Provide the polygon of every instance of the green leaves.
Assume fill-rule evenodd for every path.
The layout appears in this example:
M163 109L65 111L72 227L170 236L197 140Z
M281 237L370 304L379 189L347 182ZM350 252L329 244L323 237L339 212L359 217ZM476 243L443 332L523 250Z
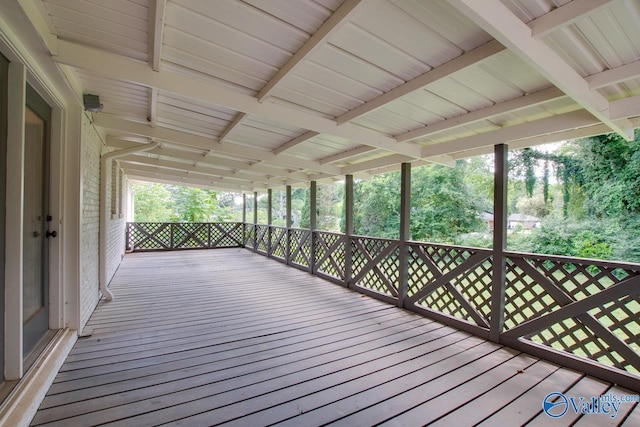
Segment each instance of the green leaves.
M215 191L205 189L167 185L168 184L133 184L134 198L134 217L136 222L207 222L233 220L234 216L232 210L233 203L227 195L219 200Z

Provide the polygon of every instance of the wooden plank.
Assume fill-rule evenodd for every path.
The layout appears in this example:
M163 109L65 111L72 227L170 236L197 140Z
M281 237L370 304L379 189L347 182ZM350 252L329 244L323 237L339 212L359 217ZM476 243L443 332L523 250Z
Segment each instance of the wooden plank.
M305 340L309 337L323 336L332 333L337 335L349 333L358 333L357 329L349 329L345 330L334 328L322 329L318 328L285 335L256 337L251 339L197 347L191 349L179 350L164 354L146 353L135 359L107 365L98 365L94 367L62 373L60 378L55 384L73 380L77 380L96 375L102 375L146 367L164 363L171 363L177 361L230 350L234 350L259 345L267 345L276 346L276 344L292 342L300 342ZM367 321L380 323L380 327L383 331L387 326L387 320L383 318L376 318ZM61 385L58 387L68 387L68 385ZM411 324L406 328L411 330ZM363 327L361 323L356 326ZM365 328L362 333L366 332Z
M402 360L411 360L418 351L434 351L435 361L451 357L467 345L477 344L478 339L457 333L404 351L391 353L379 358L363 362L358 358L350 361L346 360L341 364L329 363L312 372L308 372L306 377L283 377L275 381L259 383L254 386L215 395L208 395L198 400L194 400L185 404L155 411L144 416L144 421L153 424L179 420L182 424L195 425L210 424L214 419L216 424L233 420L241 416L272 407L277 414L280 405L300 396L306 396L366 375L372 374L398 364ZM140 422L138 418L130 418L114 425ZM265 425L267 413L262 413L257 424ZM245 425L256 425L246 418L239 423ZM456 347L450 344L464 338L461 346ZM288 413L296 408L287 407ZM198 414L190 417L189 414Z
M400 338L394 336L393 331L387 331L387 336L372 340L371 336L357 335L345 341L339 336L328 336L299 345L287 346L256 353L248 352L238 354L233 351L227 351L224 357L213 360L207 355L208 362L201 357L196 364L176 370L160 372L153 375L147 375L135 380L126 379L116 384L108 384L101 388L103 397L87 401L82 389L75 393L77 404L69 405L69 393L62 394L56 401L44 402L53 409L46 411L41 411L45 417L66 417L116 407L115 411L122 411L124 406L130 406L131 415L151 405L157 408L159 404L158 397L175 403L179 402L178 392L188 400L200 394L218 393L227 388L232 390L238 387L239 383L249 385L307 370L326 364L328 359L333 360L348 358L386 351L393 351L393 344L423 335L438 337L453 333L453 331L435 324L430 324L416 330L408 331ZM56 404L66 404L62 407L55 407Z
M582 415L574 425L578 427L590 427L613 426L618 426L620 422L626 418L630 411L634 409L634 404L626 404L622 403L617 414L614 418L607 414L588 414ZM613 386L608 389L604 394L612 394L616 396L625 395L637 395L637 393L619 387Z
M492 346L485 342L483 346L487 353L478 351L479 347L473 348L466 352L455 356L452 360L442 361L414 374L384 383L328 405L287 420L283 425L317 425L332 421L338 413L340 418L333 425L375 425L414 406L457 387L475 376L507 361L515 360L518 365L527 366L536 360L529 359L526 364L521 364L526 358L517 358L515 353L500 350L498 346Z
M304 359L298 363L284 363L276 357L267 359L271 364L276 363L276 367L268 370L261 366L255 367L253 371L242 365L230 373L225 369L212 375L195 378L181 379L155 387L144 387L134 393L112 394L103 399L119 405L113 407L96 405L94 400L93 412L85 417L81 416L68 420L77 423L99 423L125 417L124 423L136 422L132 415L143 414L144 422L154 424L172 419L166 412L173 414L179 412L175 404L183 403L182 407L192 407L194 399L218 402L223 401L236 401L236 397L225 396L243 396L253 388L268 390L277 389L279 384L289 384L292 380L304 383L333 370L347 369L354 365L354 360L364 357L391 357L394 353L415 344L415 339L405 339L395 346L387 345L360 354L353 346L338 353L342 358L335 359L335 354L328 353L313 360ZM439 338L452 336L449 341L466 337L459 333L452 334L445 328L440 328L424 335L429 336L441 346ZM80 402L74 409L86 411L87 402ZM148 414L144 413L162 408L167 409ZM58 412L62 415L68 417L70 413ZM156 412L163 412L163 416L157 417ZM233 357L228 363L237 363ZM132 398L141 400L131 402Z
M521 425L527 422L537 414L544 399L552 390L564 390L568 387L574 384L582 377L581 373L569 370L559 369L551 374L546 379L530 389L502 409L483 421L479 425L483 426L502 425Z
M140 339L124 339L105 343L97 342L94 346L81 347L82 352L77 351L70 355L66 361L71 362L94 358L126 353L146 351L164 347L168 341L173 345L194 342L201 342L204 334L209 335L221 329L227 332L231 330L240 332L246 329L250 330L256 323L251 322L265 320L261 318L254 318L248 319L236 319L237 325L221 321L211 325L199 326L189 330L176 333L164 333L150 334ZM350 313L336 310L330 310L314 311L315 316L337 317L342 313L347 313L354 317L357 313L361 316L385 316L377 313L381 309L375 310L365 307L352 308ZM287 317L279 316L280 321L290 321ZM337 322L338 318L331 321ZM295 320L295 316L289 316Z
M436 426L444 426L453 424L460 425L474 425L482 421L489 416L506 406L516 398L558 370L558 366L543 362L538 362L524 370L525 374L512 377L503 383L457 409L440 418L431 425Z
M372 425L386 422L395 425L400 425L404 422L408 422L416 413L406 412L417 407L419 420L424 418L420 405L428 405L432 402L438 402L434 405L436 409L441 402L437 397L442 396L458 395L463 385L486 372L494 372L497 368L496 377L501 378L500 367L511 376L515 371L535 363L536 359L519 355L515 352L506 349L495 351L488 355L465 364L461 364L458 368L446 369L433 378L426 378L425 382L414 387L407 387L394 396L378 404L367 407L344 418L339 419L334 425L348 426L353 425ZM396 416L407 413L410 418L404 419ZM488 376L484 378L493 378Z
M525 355L357 293L246 250L226 249L128 254L111 283L117 299L99 305L87 326L95 330L91 337L79 340L49 391L31 425L106 425L211 424L262 425L266 424L315 425L330 423L346 425L370 425L384 422L397 425L424 424L431 421L461 425L480 422L505 424L541 423L541 395L551 388L580 394L599 389L609 390L610 385L586 378L571 386L579 374ZM629 404L622 417L635 417L636 408Z
M556 390L562 392L567 396L572 397L578 397L582 396L586 397L597 396L604 394L610 385L600 380L590 377L585 377L567 390ZM542 427L565 426L571 424L580 418L581 414L576 414L572 411L568 411L564 416L557 418L550 417L540 409L539 414L527 424L527 427ZM550 388L549 393L553 392Z
M631 427L640 425L640 404L636 404L629 415L627 417L622 424L623 427Z
M50 394L59 393L66 390L78 390L90 386L98 389L101 385L108 385L112 388L114 383L134 380L140 377L147 378L151 376L177 370L189 370L189 375L195 375L199 364L205 364L224 361L231 358L234 363L242 363L241 358L248 355L253 363L273 357L281 357L314 348L331 344L334 351L340 350L344 346L363 345L382 341L384 345L396 342L388 338L395 334L399 336L398 340L423 332L429 328L439 328L439 324L423 324L416 327L408 323L407 328L401 328L406 319L396 317L391 319L377 319L381 322L378 329L372 325L368 327L358 327L340 332L333 328L304 335L304 339L299 336L294 336L288 339L252 340L245 342L240 346L225 346L217 351L209 350L194 352L187 357L170 359L165 363L157 363L134 371L128 370L117 371L96 378L90 375L81 377L70 386L68 382L53 384Z

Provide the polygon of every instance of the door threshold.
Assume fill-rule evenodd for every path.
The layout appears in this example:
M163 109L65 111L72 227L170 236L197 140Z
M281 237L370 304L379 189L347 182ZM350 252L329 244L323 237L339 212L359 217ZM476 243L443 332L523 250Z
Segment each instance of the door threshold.
M44 333L44 334L36 344L29 352L27 355L25 355L23 364L25 372L29 370L47 346L55 336L58 331L51 329Z
M53 331L53 339L45 342L44 349L38 352L34 349L31 353L35 353L35 360L30 368L26 370L22 379L11 385L11 390L4 401L0 401L0 425L23 426L28 425L35 414L59 370L77 339L77 334L75 330L62 329ZM14 383L13 381L7 381L6 383Z

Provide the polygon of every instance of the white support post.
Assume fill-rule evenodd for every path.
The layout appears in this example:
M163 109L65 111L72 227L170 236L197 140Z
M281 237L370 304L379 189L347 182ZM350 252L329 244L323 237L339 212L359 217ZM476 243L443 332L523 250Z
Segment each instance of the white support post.
M83 202L82 187L82 172L81 147L83 110L79 105L70 105L66 112L66 127L64 149L64 192L64 209L60 231L63 248L63 277L62 281L64 288L65 301L64 313L66 328L79 330L81 322L81 312L80 308L81 294L80 286L81 270L81 223Z

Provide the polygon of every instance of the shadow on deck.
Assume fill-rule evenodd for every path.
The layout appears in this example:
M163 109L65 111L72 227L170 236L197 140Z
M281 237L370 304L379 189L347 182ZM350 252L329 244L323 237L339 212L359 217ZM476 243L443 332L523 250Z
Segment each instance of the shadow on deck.
M346 289L309 274L242 249L225 249L127 254L111 285L117 299L109 303L101 302L87 325L94 335L79 340L63 366L31 425L155 425L166 424L197 425L231 424L249 426L277 424L296 426L332 424L354 426L382 424L403 426L418 425L567 425L577 421L577 425L640 425L640 405L622 402L616 415L578 415L571 406L563 417L553 420L542 411L542 401L550 392L561 392L572 398L635 393L482 339Z

